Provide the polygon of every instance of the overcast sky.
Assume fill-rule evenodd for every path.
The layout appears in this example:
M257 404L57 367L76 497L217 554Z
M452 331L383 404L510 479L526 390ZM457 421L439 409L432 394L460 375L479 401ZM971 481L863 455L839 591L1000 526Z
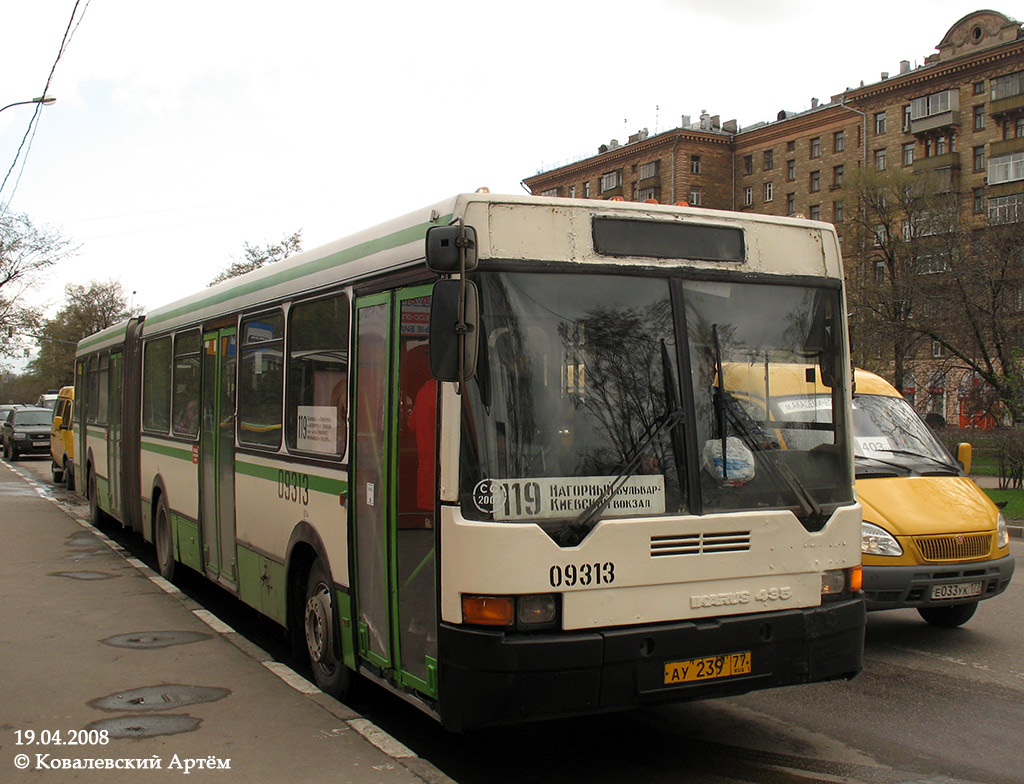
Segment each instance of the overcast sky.
M153 308L200 289L241 254L243 243L268 244L300 228L307 249L466 190L523 193L520 179L595 152L599 144L648 128L651 133L677 128L684 113L696 120L703 109L744 126L773 119L781 108L798 112L851 86L879 81L881 71L898 74L901 59L920 65L955 22L980 7L976 0L834 3L804 0L648 1L548 0L421 2L294 0L179 0L171 4L129 0L79 0L73 37L59 62L49 91L58 101L43 110L26 162L21 158L0 196L15 211L62 230L80 250L53 275L60 283L35 297L54 308L63 302L62 282L117 279L137 302ZM0 106L40 95L76 6L75 0L0 0ZM28 125L34 107L17 106L0 113L0 176L7 172ZM1024 9L995 5L993 10L1024 20Z

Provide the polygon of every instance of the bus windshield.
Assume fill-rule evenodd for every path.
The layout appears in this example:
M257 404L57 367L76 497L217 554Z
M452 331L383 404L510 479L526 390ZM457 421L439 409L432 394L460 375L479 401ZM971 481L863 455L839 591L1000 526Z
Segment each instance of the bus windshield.
M610 517L703 513L729 509L793 508L803 520L821 514L821 507L852 501L847 449L836 440L844 425L829 414L815 423L819 436L811 449L792 448L772 437L742 403L756 396L763 400L766 366L820 363L826 377L842 370L839 330L831 327L840 307L838 290L736 282L702 283L659 277L531 272L486 272L477 274L481 311L480 364L463 397L460 497L463 513L471 519L537 523L549 531L589 514ZM837 411L843 411L841 384L820 390L837 398Z

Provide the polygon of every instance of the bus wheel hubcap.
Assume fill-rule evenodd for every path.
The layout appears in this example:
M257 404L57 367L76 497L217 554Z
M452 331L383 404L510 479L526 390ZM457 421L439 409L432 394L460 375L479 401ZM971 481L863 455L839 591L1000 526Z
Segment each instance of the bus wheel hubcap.
M333 651L332 628L330 610L330 598L326 586L320 585L312 596L307 600L305 618L305 626L307 645L312 661L326 667L330 667L333 663Z

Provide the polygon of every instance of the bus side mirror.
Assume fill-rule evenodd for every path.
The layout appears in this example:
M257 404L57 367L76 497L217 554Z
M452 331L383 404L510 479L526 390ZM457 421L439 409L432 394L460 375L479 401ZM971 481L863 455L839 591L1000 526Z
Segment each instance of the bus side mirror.
M431 374L437 380L462 382L475 376L479 342L479 302L477 286L471 281L444 279L434 284L431 302L429 336L429 357ZM464 316L460 321L460 300L463 284L465 288ZM463 357L460 370L460 349Z
M957 458L963 467L963 471L967 474L970 474L972 463L972 445L967 442L962 442L958 444L957 451Z
M462 273L476 269L478 259L476 233L474 227L461 224L443 226L434 226L427 230L425 251L427 267L432 271L439 273ZM465 251L463 255L460 251Z

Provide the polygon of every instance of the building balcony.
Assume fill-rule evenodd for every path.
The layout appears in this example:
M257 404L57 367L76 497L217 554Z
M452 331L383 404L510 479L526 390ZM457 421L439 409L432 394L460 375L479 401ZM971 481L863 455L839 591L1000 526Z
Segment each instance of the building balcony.
M990 160L1002 156L1024 151L1024 137L997 142L990 143L988 155Z
M649 188L660 188L661 184L661 180L660 176L657 175L649 177L638 180L637 187L642 190Z
M960 180L961 160L960 155L957 151L929 157L914 159L914 175L923 175L933 178L936 190L941 193L959 190Z
M1018 113L1024 109L1024 93L1022 93L991 101L989 105L989 114L993 117L998 119L1004 115L1012 113Z
M939 131L945 129L959 128L960 124L960 114L959 110L952 110L916 119L912 119L910 123L910 133L917 135Z

